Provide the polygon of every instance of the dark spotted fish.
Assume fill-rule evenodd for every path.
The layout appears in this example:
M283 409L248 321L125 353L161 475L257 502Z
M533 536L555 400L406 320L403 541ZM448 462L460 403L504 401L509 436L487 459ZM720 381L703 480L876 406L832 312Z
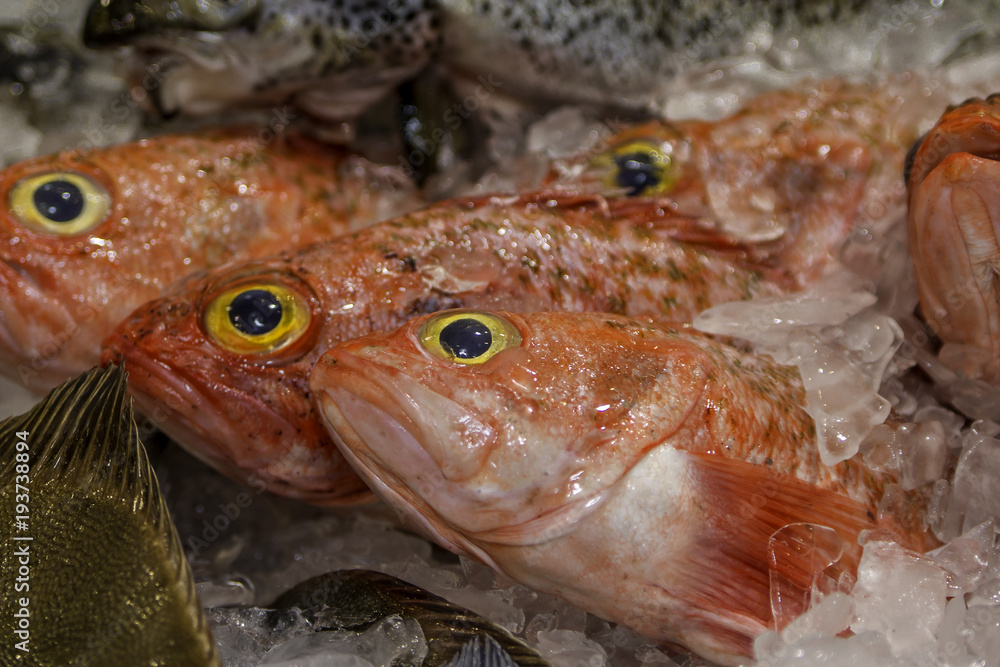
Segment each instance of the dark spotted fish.
M344 570L314 577L299 584L276 599L270 607L276 610L298 608L316 631L335 630L363 630L381 619L394 615L405 619L414 618L422 630L428 650L421 664L425 667L473 667L478 666L545 667L549 665L536 651L514 637L502 627L477 614L393 576L370 570Z
M0 604L5 636L0 648L0 664L139 666L176 665L219 666L219 659L195 591L192 575L137 430L122 367L93 370L54 389L35 409L0 423L0 541L0 571L5 585Z
M642 109L662 103L670 78L696 62L741 53L758 30L796 37L805 44L831 25L855 27L859 47L868 47L885 25L897 30L918 29L943 11L931 0L792 2L785 0L745 3L722 0L537 0L375 0L369 3L322 0L95 0L87 16L84 37L90 46L134 46L134 78L153 80L152 99L161 113L207 113L230 107L276 104L291 100L313 116L334 120L350 119L398 84L432 63L440 64L468 85L465 112L497 94L544 104L584 103L607 108ZM451 115L458 120L462 107Z

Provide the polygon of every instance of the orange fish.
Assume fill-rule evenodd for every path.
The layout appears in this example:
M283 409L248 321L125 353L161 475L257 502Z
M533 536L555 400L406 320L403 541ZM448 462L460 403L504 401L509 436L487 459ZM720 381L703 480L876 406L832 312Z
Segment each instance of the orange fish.
M454 200L330 243L193 280L133 315L108 342L107 360L122 355L131 372L131 388L146 411L170 401L161 428L217 467L237 477L260 474L274 491L320 503L342 502L365 489L358 481L343 488L345 464L328 440L307 398L306 376L321 352L344 339L400 325L415 314L456 306L493 307L514 310L594 310L685 320L713 304L795 291L820 275L850 232L871 193L888 193L884 172L896 185L909 137L902 141L884 126L900 102L874 90L831 82L811 92L773 93L753 101L749 110L717 123L654 124L625 129L600 150L553 163L552 194ZM273 317L273 333L246 336L233 329L231 304L247 309L264 304L259 289L270 290L298 315ZM648 187L630 188L642 174Z
M948 110L933 129L916 145L907 165L907 183L909 191L909 235L921 306L927 322L943 341L966 344L999 355L1000 351L1000 208L997 195L1000 175L1000 94L983 99L972 99Z
M185 281L130 315L105 342L104 363L120 357L130 372L130 388L143 412L164 412L159 428L216 468L240 479L254 474L273 491L319 504L338 503L370 497L330 441L309 399L307 377L319 355L340 341L400 325L415 315L458 306L503 308L516 311L561 310L615 311L635 315L688 319L715 303L786 293L799 287L794 272L777 269L785 244L744 245L686 218L670 215L656 200L623 198L619 200L540 193L532 195L445 202L329 241L245 264L233 264Z
M854 572L860 554L859 531L874 528L890 531L912 549L936 544L923 527L926 500L915 492L904 494L895 514L878 506L895 476L876 472L851 459L829 468L821 462L815 439L815 423L804 410L805 396L797 370L720 343L687 327L644 323L618 315L591 313L513 313L458 310L418 317L393 333L377 333L337 345L321 358L310 377L310 389L339 447L373 490L408 521L451 550L473 557L517 580L657 640L681 645L724 665L748 661L754 638L774 626L775 589L808 591L813 584ZM801 523L835 530L843 555L816 563L816 550L769 551L769 538L787 526L801 536L824 531Z
M68 152L28 160L0 172L0 199L6 203L0 215L0 369L40 392L96 364L102 338L137 306L161 294L167 286L189 273L234 260L244 260L337 235L415 206L419 200L400 174L388 167L379 181L379 168L350 153L319 145L291 131L275 134L270 129L242 128L153 138L109 148Z
M717 226L746 240L774 239L795 225L814 225L811 238L835 254L859 211L902 201L898 181L906 149L912 144L923 116L900 114L905 99L891 81L876 85L854 84L832 78L795 89L772 91L750 99L744 108L722 120L655 121L618 129L593 150L573 157L554 160L546 184L598 191L605 196L627 194L670 198L685 215L714 221ZM795 263L804 275L812 261L818 271L827 257L805 246Z

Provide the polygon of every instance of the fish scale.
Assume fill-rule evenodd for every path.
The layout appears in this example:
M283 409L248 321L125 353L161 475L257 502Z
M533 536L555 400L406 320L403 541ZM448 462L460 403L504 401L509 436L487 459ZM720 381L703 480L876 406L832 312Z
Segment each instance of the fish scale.
M909 3L905 0L813 2L794 0L740 3L719 0L629 0L617 1L547 0L529 3L512 0L385 0L377 2L334 2L323 0L97 0L90 6L84 32L85 42L92 47L136 46L140 56L131 63L138 79L151 67L158 69L163 83L150 92L160 112L208 113L231 107L274 104L292 100L318 119L351 121L400 83L436 62L472 80L491 77L499 81L499 94L538 106L581 102L611 109L661 108L671 79L697 63L743 53L759 31L822 44L816 29L857 27L844 47L869 48L873 30L891 31L930 22L942 12L929 0Z

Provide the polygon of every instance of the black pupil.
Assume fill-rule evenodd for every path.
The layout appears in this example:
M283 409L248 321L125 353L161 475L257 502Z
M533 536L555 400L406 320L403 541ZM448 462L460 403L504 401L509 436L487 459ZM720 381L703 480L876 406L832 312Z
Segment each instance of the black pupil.
M34 203L39 212L53 222L68 222L77 218L83 210L84 204L84 196L76 185L63 180L55 180L46 183L37 188L34 193Z
M660 168L654 164L650 155L641 153L631 153L614 158L618 169L616 180L617 184L626 189L629 195L639 195L649 187L654 187L660 183Z
M474 359L486 353L492 345L492 335L488 327L475 319L463 318L451 322L441 330L439 340L442 347L458 358L465 359Z
M277 327L282 317L282 308L279 299L269 291L258 289L251 289L241 293L232 300L228 312L230 320L234 327L242 333L250 335L260 335L268 333Z

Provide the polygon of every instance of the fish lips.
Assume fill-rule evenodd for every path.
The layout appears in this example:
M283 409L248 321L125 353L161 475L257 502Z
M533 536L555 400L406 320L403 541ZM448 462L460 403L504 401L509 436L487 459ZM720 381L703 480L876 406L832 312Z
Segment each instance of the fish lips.
M372 494L352 471L316 420L306 417L304 425L290 423L281 413L282 405L275 409L267 401L234 386L206 381L220 367L209 348L184 351L174 349L162 354L153 354L136 340L128 320L105 340L101 364L123 363L130 372L129 389L141 410L151 422L197 458L225 475L256 487L263 485L271 492L318 505L346 505L372 501ZM242 420L252 417L257 437L248 437ZM156 338L163 345L169 345L162 329L142 336Z
M427 389L401 371L357 357L340 346L329 351L315 367L310 378L311 391L329 431L345 456L378 495L399 511L405 520L453 552L464 552L493 567L497 567L481 544L530 545L557 539L584 516L596 510L612 490L608 487L541 511L521 502L524 491L482 488L471 478L488 463L489 454L498 444L498 436L489 425L478 420L461 405ZM447 433L448 425L454 425L478 436L478 442L464 449L444 445L456 440Z
M84 44L90 48L107 48L128 45L139 39L169 32L186 31L221 31L242 28L252 29L259 19L262 3L257 0L238 0L234 3L223 0L109 0L92 3L85 18L83 34Z
M950 155L956 153L965 153L992 160L1000 159L1000 94L994 94L984 100L976 98L968 100L946 112L932 129L918 141L907 157L906 164L906 177L911 207L916 191L927 176Z
M911 248L923 314L929 325L945 341L962 343L1000 354L1000 200L996 189L1000 181L1000 161L963 153L952 153L946 157L926 176L912 195L909 214Z
M5 375L18 379L34 392L41 394L80 372L78 337L82 335L81 329L65 304L44 291L30 275L18 269L14 263L0 257L0 359Z

